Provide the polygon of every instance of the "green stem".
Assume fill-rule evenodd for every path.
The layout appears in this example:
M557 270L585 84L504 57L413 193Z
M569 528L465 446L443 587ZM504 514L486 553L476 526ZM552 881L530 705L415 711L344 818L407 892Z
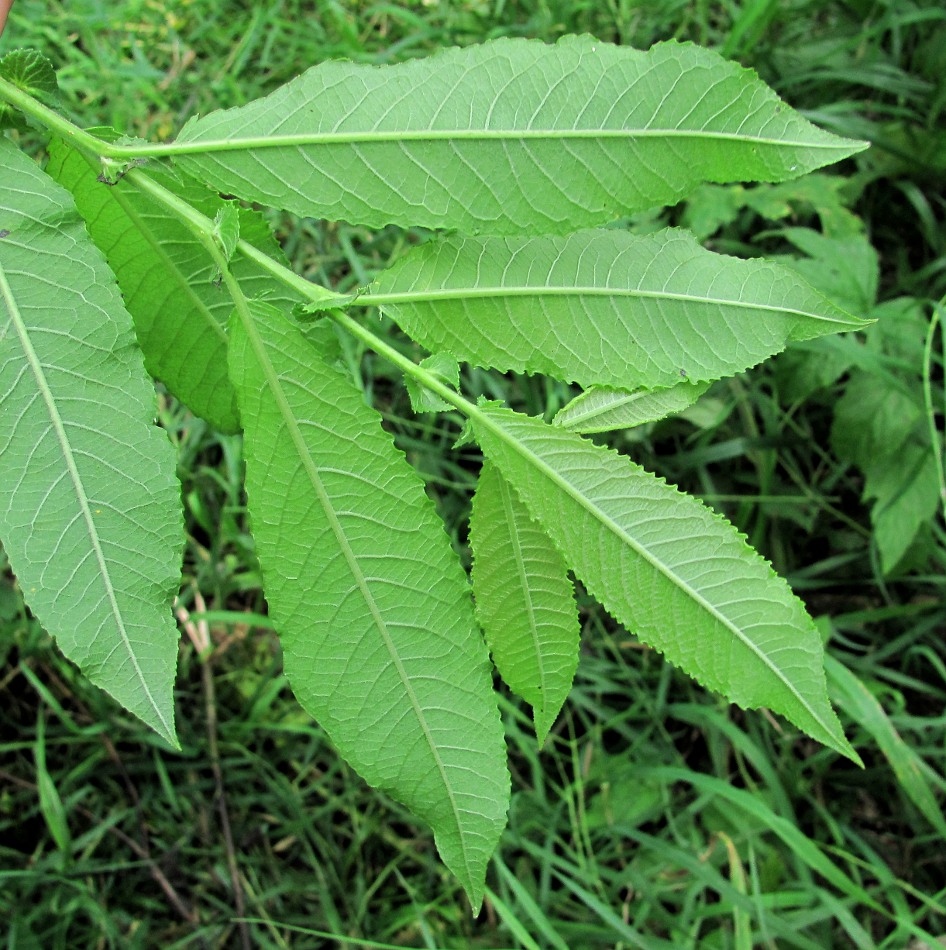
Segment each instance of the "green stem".
M333 320L416 381L470 418L482 418L476 405L447 386L426 370L406 357L339 309L350 304L356 298L352 295L341 295L311 282L285 267L242 238L237 245L237 250L275 278L320 309L326 310ZM171 145L121 146L106 142L85 131L6 80L0 78L0 97L38 121L78 150L103 158L124 159L181 153L185 150ZM238 284L229 274L226 258L214 235L214 222L139 169L131 167L123 177L181 220L205 247L222 274L244 324L252 319Z
M0 99L5 100L19 110L35 119L75 147L85 152L90 152L100 157L116 158L135 157L128 153L127 146L119 146L104 141L94 136L77 126L7 80L0 78Z
M339 309L350 304L355 297L348 295L341 295L309 281L282 265L242 238L237 245L237 250L281 282L320 309L325 310L334 321L374 351L469 418L481 418L482 414L474 403L457 393L424 368L414 362ZM238 284L229 274L226 259L214 236L214 222L139 169L130 169L124 179L160 204L182 221L205 247L223 276L240 315L252 339L254 335L249 323L253 321L250 313L241 309L239 299L246 303Z

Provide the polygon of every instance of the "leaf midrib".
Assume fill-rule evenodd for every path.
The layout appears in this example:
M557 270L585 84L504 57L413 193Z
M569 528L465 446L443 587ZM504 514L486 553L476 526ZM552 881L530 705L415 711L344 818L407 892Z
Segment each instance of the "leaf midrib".
M187 138L188 128L176 142L162 145L128 147L128 153L138 156L154 154L187 155L227 151L248 151L271 148L303 148L307 146L445 141L485 141L550 140L556 142L563 140L693 138L748 143L785 148L810 149L851 152L853 142L841 138L837 143L773 138L721 131L656 128L613 129L590 128L506 129L416 129L350 132L317 132L280 135L263 135L233 136L223 139ZM218 121L212 112L203 122Z
M499 285L412 291L384 294L367 294L358 302L379 307L460 300L516 297L574 297L578 298L591 297L665 300L774 313L787 316L805 318L846 327L856 326L854 319L843 319L783 306L663 291L651 291L634 288L587 286L518 285L514 287L504 287Z
M538 673L542 699L542 712L545 713L547 704L547 687L548 675L545 665L544 652L541 648L535 611L528 574L517 528L518 520L513 509L511 494L513 489L498 469L495 473L499 486L501 499L518 578L523 595Z
M457 803L442 760L421 707L400 657L358 562L313 460L279 380L279 376L271 362L264 343L257 331L252 312L247 306L245 298L237 305L245 331L291 437L292 441L359 590L367 605L404 687L432 754L449 799L459 840L464 841ZM466 848L462 847L468 880L472 882L474 878L470 867Z
M65 462L88 534L108 601L122 643L133 667L136 677L158 720L164 728L166 736L173 737L174 731L165 718L153 695L132 647L104 553L85 490L65 428L41 362L29 337L29 330L17 304L4 270L0 264L0 293L6 305L35 382L45 405Z
M739 628L696 590L689 585L670 568L639 543L595 504L530 449L504 428L501 423L494 422L487 411L477 409L476 418L481 424L485 424L505 443L581 507L673 584L729 629L738 640L760 659L808 712L817 723L830 735L832 731L801 694L791 681L787 679L769 657L747 638Z

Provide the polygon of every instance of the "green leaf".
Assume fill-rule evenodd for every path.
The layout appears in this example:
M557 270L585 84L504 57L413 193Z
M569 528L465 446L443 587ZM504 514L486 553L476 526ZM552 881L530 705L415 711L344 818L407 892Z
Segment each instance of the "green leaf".
M443 861L457 875L477 908L482 897L486 866L504 825L509 792L502 732L486 648L475 624L467 581L417 474L408 466L351 380L321 359L318 351L273 306L253 301L245 318L231 323L230 363L245 431L248 504L271 613L283 643L287 675L301 704L319 721L343 755L372 785L382 788L432 826Z
M743 707L769 706L815 738L858 762L827 699L821 638L797 597L726 520L615 452L571 433L504 409L480 407L473 421L483 451L512 483L534 517L539 520L578 577L619 622L702 683Z
M71 191L94 240L105 254L116 275L135 326L148 371L163 382L176 397L222 432L238 431L239 425L235 396L227 376L226 349L226 324L233 305L205 248L191 231L124 178L109 187L96 179L100 168L59 140L52 141L48 172ZM149 165L148 174L209 218L218 215L222 241L232 250L239 235L279 261L283 256L261 215L227 204L197 182L180 179ZM293 302L283 285L238 254L231 262L231 270L249 297L265 297L277 304ZM115 137L111 130L95 130L105 138Z
M425 244L384 272L363 299L378 305L426 348L478 365L509 371L540 373L590 386L596 383L621 388L676 386L684 378L696 383L738 373L783 349L788 342L861 327L866 323L842 311L786 268L764 261L745 261L710 253L699 246L688 232L668 229L653 235L637 236L618 230L590 230L563 237L509 238L472 238L453 236Z
M50 105L58 103L59 91L54 67L50 60L36 49L16 49L0 58L0 78L7 80L22 91ZM6 103L0 103L0 129L7 127L26 128L26 124L13 107Z
M595 433L628 428L661 419L668 415L682 411L694 403L709 387L708 383L693 384L684 382L664 390L639 390L633 391L595 386L578 395L560 410L553 419L554 424L578 433Z
M28 604L65 653L95 682L172 744L176 744L172 691L179 638L169 608L178 589L183 533L174 453L165 434L153 425L157 402L114 278L90 239L69 195L8 142L0 138L0 534Z
M405 381L413 409L417 413L451 411L454 407L436 394L422 386L408 376ZM434 377L455 390L459 390L459 364L453 358L443 354L433 354L421 361L420 366L430 372Z
M187 122L177 141L177 162L192 174L222 190L300 214L380 227L391 223L500 234L531 232L558 233L608 222L634 211L676 202L700 181L779 180L795 177L864 149L867 144L840 138L816 128L783 103L753 73L695 45L662 43L645 53L584 37L565 37L553 46L524 39L504 39L381 68L338 61L321 64L261 100Z
M474 556L472 577L477 610L495 665L509 687L533 706L537 737L541 747L570 690L577 666L580 631L573 589L564 560L513 489L494 466L487 462L483 467L473 501L470 523L470 541Z

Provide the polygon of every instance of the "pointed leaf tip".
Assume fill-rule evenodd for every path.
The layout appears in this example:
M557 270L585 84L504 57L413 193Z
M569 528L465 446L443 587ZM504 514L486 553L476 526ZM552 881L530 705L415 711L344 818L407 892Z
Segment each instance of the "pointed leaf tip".
M744 708L769 707L824 744L858 762L827 697L822 640L799 600L769 565L726 520L612 450L591 443L577 435L505 409L482 407L473 421L482 450L513 484L533 516L539 520L578 577L617 620L697 680Z

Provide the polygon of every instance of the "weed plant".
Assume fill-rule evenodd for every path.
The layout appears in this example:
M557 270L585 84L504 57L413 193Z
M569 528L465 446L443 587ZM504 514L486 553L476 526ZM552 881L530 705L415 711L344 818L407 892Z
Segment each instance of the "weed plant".
M0 909L9 947L357 946L577 948L646 947L924 947L946 930L945 781L946 755L946 555L942 511L943 358L933 317L946 290L946 74L946 11L937 2L701 2L369 2L179 3L18 0L0 47L39 46L57 63L67 106L84 118L157 139L171 138L189 113L236 105L263 94L310 64L333 57L383 63L502 35L553 38L570 31L642 47L665 38L693 39L757 69L765 81L825 128L875 143L840 179L819 175L790 186L703 189L663 219L640 215L638 230L685 223L713 249L743 256L779 253L820 278L828 294L883 314L874 337L815 343L713 389L684 416L611 437L614 446L725 512L803 596L829 639L829 685L849 736L867 764L863 772L817 745L790 741L760 716L747 716L698 689L583 600L582 660L566 710L540 754L527 713L512 696L502 700L514 782L510 824L494 863L483 913L474 921L427 835L350 772L290 695L267 618L241 494L241 439L217 434L165 397L160 419L178 447L189 537L179 612L184 635L177 687L181 755L165 755L148 732L81 679L28 614L0 561ZM452 449L458 430L447 416L416 416L383 365L352 343L345 356L427 485L462 552L478 455L472 447ZM276 224L295 270L342 291L363 284L406 249L406 234L285 218ZM533 413L554 412L573 394L556 382L467 370L466 387ZM875 471L857 451L858 440L882 447L891 434L876 422L895 398L912 421L906 440ZM934 480L919 500L903 466L907 444L930 456ZM885 540L881 507L904 499ZM843 410L855 442L837 435Z

